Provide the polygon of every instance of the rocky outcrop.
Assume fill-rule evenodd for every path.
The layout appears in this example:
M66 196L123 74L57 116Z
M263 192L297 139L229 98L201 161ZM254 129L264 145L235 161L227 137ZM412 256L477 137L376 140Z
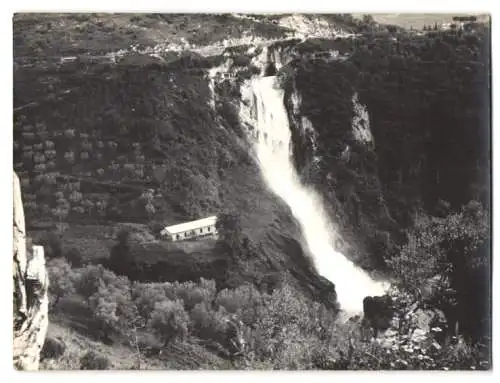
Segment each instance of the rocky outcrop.
M15 368L21 370L38 370L41 349L44 343L48 325L48 279L45 267L44 250L42 246L34 246L30 249L26 249L26 235L21 190L18 176L14 172L13 177L13 280L14 284L13 307L13 324L14 328L13 351L13 360Z
M387 296L368 296L364 298L363 303L363 308L364 318L367 323L372 327L376 335L379 331L383 331L389 328L392 319L394 315L394 310L392 300L390 296L386 295Z
M448 324L445 316L443 312L437 308L426 305L421 302L417 301L410 304L411 297L405 293L394 288L388 293L392 302L393 316L385 329L380 328L376 335L375 340L384 347L392 348L395 347L411 348L415 346L420 347L432 347L439 350L447 341ZM377 306L373 300L369 306L374 315L382 316L381 312L384 308L384 302L383 297L374 297L378 299ZM389 309L383 316L385 319L389 319Z

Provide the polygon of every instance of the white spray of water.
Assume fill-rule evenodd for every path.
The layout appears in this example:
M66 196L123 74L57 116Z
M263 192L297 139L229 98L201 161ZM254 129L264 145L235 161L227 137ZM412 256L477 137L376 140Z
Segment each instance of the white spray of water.
M242 88L242 102L240 110L242 121L253 127L255 150L264 178L270 189L288 204L294 216L299 222L317 271L335 284L339 303L344 311L351 314L362 313L362 299L369 295L384 295L386 286L382 283L373 281L367 274L357 267L342 254L336 251L334 245L335 231L324 210L321 199L313 189L302 184L294 167L292 159L292 146L288 117L284 104L284 92L277 84L274 76L251 79Z

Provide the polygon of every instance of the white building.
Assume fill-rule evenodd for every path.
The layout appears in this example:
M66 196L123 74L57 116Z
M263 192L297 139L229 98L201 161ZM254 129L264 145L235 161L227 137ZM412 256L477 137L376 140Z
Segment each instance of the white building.
M184 223L174 225L166 227L161 231L161 235L172 241L179 241L188 239L192 239L209 236L213 236L217 235L217 231L216 227L217 217L215 216L211 216L206 218Z

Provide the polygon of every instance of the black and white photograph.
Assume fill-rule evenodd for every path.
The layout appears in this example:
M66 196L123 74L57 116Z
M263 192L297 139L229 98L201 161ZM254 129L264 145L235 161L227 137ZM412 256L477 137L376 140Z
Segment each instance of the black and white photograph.
M335 13L334 3L329 13L211 13L206 13L140 12L19 12L12 14L13 67L12 172L13 214L13 369L23 371L70 370L391 370L492 371L492 189L491 16L487 13Z

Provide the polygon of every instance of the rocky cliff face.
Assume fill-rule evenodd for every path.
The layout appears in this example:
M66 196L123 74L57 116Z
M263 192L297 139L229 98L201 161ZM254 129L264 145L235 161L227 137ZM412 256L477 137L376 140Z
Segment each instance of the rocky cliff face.
M14 284L13 307L14 336L13 349L13 360L15 368L21 370L37 370L39 365L40 352L44 342L48 326L48 279L45 267L44 250L42 246L34 246L30 249L26 249L26 235L21 190L18 176L14 172L13 179L13 280Z

